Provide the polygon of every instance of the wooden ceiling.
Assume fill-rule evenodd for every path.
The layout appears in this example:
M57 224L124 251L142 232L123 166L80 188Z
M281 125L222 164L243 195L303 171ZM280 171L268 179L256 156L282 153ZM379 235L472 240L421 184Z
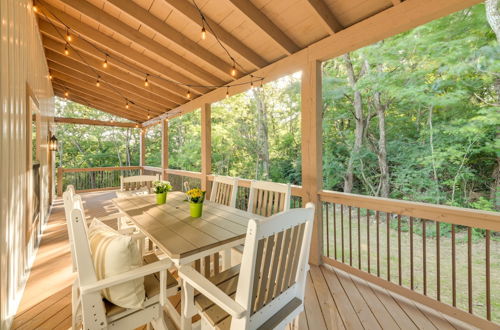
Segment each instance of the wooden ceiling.
M202 19L192 0L36 0L40 29L50 72L52 76L55 95L63 97L68 92L68 99L141 123L186 103L190 100L251 73L367 18L398 4L397 0L196 0L196 4L200 9L208 23L206 40L201 39ZM236 76L231 75L233 63L229 55L234 58L238 66ZM67 26L73 38L66 47ZM213 32L227 50L229 56L214 36ZM108 53L107 68L102 67ZM149 87L144 84L147 72ZM65 56L65 46L70 53Z
M403 6L400 0L195 0L209 25L206 41L201 39L202 19L192 0L35 0L41 33L49 68L52 75L55 95L64 97L65 92L69 92L68 99L85 104L139 123L145 122L191 101L200 96L278 61L335 36L341 31L352 26L354 32L359 26L384 13ZM218 41L225 47L238 64L236 77L231 76L232 60ZM67 26L72 37L68 56L64 51ZM104 55L109 54L107 68L103 68ZM477 1L453 0L457 3L472 3ZM151 74L148 78L149 86L145 87L146 72ZM440 1L441 8L446 6L445 2ZM98 78L100 86L95 86Z

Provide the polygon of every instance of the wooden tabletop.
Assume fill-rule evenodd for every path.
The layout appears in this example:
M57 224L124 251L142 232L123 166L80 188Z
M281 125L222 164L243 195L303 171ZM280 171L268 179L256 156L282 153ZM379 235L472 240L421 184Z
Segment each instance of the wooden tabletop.
M185 194L181 192L169 192L167 198L166 204L156 205L156 195L148 195L130 196L113 199L113 203L135 223L143 233L147 236L165 253L172 259L180 259L190 256L201 254L205 251L233 242L235 246L242 243L246 234L248 221L252 218L262 218L253 214L233 208L206 201L203 207L203 215L199 218L190 218L189 204L185 199Z

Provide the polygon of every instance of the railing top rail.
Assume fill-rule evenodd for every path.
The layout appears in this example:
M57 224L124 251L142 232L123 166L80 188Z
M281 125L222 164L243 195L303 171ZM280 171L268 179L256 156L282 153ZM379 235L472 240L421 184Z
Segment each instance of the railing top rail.
M120 167L103 167L83 168L63 168L59 167L60 171L61 169L64 173L71 172L82 172L103 171L107 171L128 170L139 170L143 168L140 166L122 166Z
M162 168L153 166L143 166L143 170L145 170L159 172L161 173L162 172Z
M165 171L169 174L171 174L189 177L196 178L201 178L202 175L201 172L197 172L181 170L173 169L166 169Z
M500 231L500 212L495 212L432 204L419 202L415 202L377 197L366 196L332 191L319 191L321 201L341 204L349 206L363 208L418 218L453 224L485 229L496 231Z

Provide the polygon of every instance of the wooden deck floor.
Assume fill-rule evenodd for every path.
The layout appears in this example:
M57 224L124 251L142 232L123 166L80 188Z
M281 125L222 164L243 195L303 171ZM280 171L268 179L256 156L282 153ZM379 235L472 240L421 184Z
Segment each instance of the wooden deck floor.
M344 272L327 266L312 266L307 284L305 300L305 311L299 319L298 326L299 330L336 329L472 329L468 325L437 312ZM41 244L17 314L13 324L13 329L68 329L71 325L71 312L70 287L73 280L70 255L62 202L58 200L54 205L47 228L45 230ZM115 196L113 191L83 194L87 216L103 216L117 211L109 200ZM173 299L178 303L180 299Z

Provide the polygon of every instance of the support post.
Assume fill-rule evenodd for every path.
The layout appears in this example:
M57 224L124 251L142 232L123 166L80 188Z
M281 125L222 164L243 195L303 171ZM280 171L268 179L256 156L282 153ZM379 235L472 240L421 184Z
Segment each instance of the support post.
M62 196L63 192L63 169L62 167L58 167L57 170L57 194L60 198Z
M201 174L202 172L201 181L201 189L207 191L207 198L209 198L209 184L207 176L211 173L211 104L207 103L202 105L201 112L201 147L202 151L201 160Z
M168 169L169 153L168 146L169 148L168 127L168 119L164 119L161 124L162 130L162 144L161 148L162 156L161 160L162 168L162 176L163 180L167 180L168 178L168 174L166 170Z
M144 173L145 159L146 148L145 146L146 140L146 136L147 128L141 128L140 135L140 159L141 173L142 174Z
M302 159L302 171L303 203L313 202L315 206L315 215L311 245L309 262L314 265L319 265L321 262L322 248L323 244L322 239L322 208L318 193L322 188L322 89L321 62L317 61L312 61L307 64L302 74L301 89L301 123L302 143L301 147Z

